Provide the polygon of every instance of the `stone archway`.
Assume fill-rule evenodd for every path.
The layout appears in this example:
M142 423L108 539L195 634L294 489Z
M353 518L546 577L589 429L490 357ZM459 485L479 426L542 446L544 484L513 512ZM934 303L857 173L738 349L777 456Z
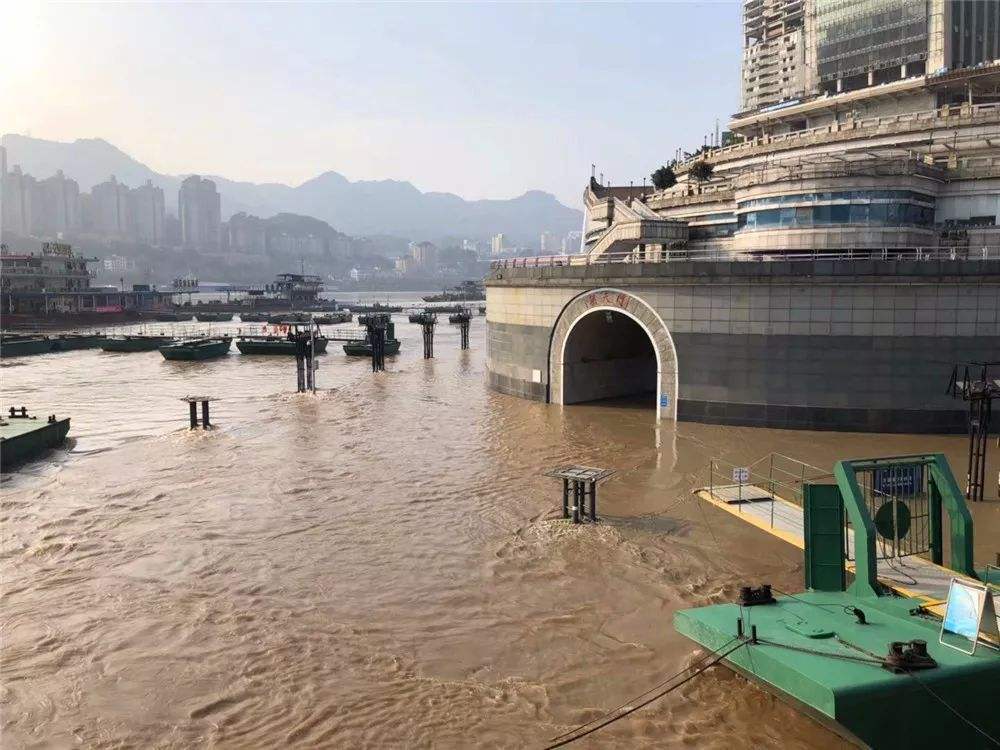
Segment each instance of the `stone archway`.
M635 322L645 333L652 347L656 362L656 417L676 420L677 409L678 377L676 350L668 329L654 309L639 297L619 289L601 288L583 293L574 298L563 308L552 331L549 350L549 399L550 403L565 404L564 389L566 385L567 345L575 328L589 315L596 312L607 311L625 316Z

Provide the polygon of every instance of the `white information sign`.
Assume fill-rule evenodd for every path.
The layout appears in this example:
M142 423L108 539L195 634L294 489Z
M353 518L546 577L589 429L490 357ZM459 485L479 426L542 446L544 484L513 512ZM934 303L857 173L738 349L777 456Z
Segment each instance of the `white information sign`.
M742 484L749 482L750 476L750 471L749 467L734 467L732 471L732 482Z
M994 640L998 638L997 625L997 615L994 610L992 592L988 591L986 586L972 582L953 578L950 584L945 613L942 623L939 639L940 643L970 654L974 653L979 640L983 636ZM969 650L962 646L972 646Z

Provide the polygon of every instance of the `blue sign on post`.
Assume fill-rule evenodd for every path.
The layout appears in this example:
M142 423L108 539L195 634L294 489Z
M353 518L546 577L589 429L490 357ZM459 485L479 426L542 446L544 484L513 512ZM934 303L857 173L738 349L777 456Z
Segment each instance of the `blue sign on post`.
M668 394L662 394L660 398L660 407L669 407L670 398Z
M899 465L876 468L873 475L873 489L882 494L896 497L917 495L923 490L923 464L911 464L909 465Z

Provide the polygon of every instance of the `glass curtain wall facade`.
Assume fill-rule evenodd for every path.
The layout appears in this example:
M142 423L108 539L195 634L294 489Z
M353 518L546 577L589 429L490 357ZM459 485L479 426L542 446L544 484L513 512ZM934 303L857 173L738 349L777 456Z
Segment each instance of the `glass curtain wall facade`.
M877 82L883 79L894 80L900 78L902 64L924 64L928 54L928 0L816 0L816 56L819 81L824 90L833 90L838 79L845 82L844 89L854 88L852 78L858 87L869 85L869 71L873 71ZM923 71L913 70L910 74ZM885 70L885 76L878 75Z
M950 65L952 69L964 67L971 67L984 62L1000 59L1000 0L952 0L951 5L950 28L944 33L950 33L951 51Z
M935 217L935 198L926 194L903 190L861 190L824 192L767 197L743 201L738 204L738 232L784 228L793 228L841 225L866 226L933 226Z

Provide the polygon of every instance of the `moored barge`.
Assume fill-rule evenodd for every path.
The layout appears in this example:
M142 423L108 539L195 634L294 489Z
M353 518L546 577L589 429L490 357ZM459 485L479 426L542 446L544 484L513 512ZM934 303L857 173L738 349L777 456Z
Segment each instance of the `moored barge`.
M48 450L63 445L70 427L70 418L59 419L54 415L50 415L46 421L39 420L34 416L29 416L24 406L19 409L10 407L8 414L0 418L0 466L5 470L36 457Z

